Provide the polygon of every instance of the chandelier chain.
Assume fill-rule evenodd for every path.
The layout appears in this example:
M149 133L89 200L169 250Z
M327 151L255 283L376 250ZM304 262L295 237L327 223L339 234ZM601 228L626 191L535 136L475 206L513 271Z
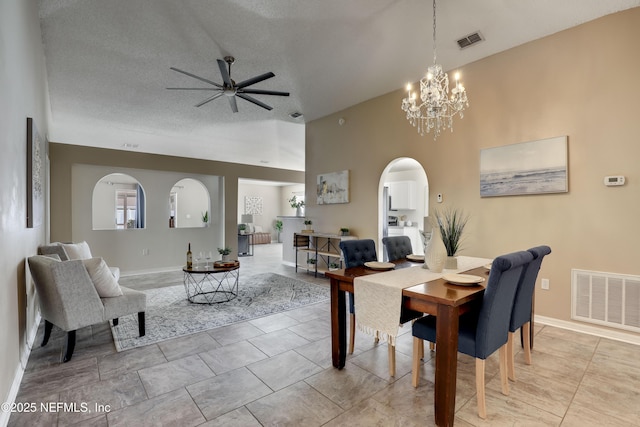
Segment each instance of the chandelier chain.
M436 42L436 0L433 0L433 62L434 66L437 63L436 58L437 45Z

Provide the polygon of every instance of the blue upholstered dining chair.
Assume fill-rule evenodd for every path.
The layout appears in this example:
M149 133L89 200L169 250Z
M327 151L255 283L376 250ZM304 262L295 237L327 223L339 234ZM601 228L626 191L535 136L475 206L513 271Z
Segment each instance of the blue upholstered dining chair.
M377 257L375 243L372 239L361 239L357 240L342 240L339 245L343 254L345 268L349 268L361 266L370 261L377 261ZM355 312L354 295L350 292L349 297L350 325L350 340L348 353L352 354L354 350L355 336Z
M387 256L388 261L393 261L404 258L408 255L412 254L412 248L411 239L407 236L393 236L383 237L382 242L385 248Z
M530 252L520 251L498 257L494 259L481 304L478 308L462 315L459 320L458 345L458 351L476 358L476 384L478 413L481 418L486 418L485 390L484 370L485 371L485 359L499 349L500 357L500 369L502 388L502 393L508 395L509 391L507 375L507 345L511 314L516 292L519 284L523 269L532 261L533 257ZM425 316L415 321L412 328L414 351L412 381L414 387L418 386L419 354L415 346L422 346L422 339L435 343L437 316Z
M530 335L532 332L530 326L530 322L532 314L533 296L535 285L542 261L545 256L551 253L551 249L547 246L539 246L527 250L532 254L533 259L523 271L519 286L516 294L509 327L508 350L508 378L515 381L514 355L514 334L517 329L521 327L522 339L524 349L525 363L531 365L531 347Z

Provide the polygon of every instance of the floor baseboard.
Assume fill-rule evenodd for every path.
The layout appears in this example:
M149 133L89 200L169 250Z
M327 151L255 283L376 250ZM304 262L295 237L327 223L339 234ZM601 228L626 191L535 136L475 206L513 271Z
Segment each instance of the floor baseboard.
M602 328L577 322L561 320L544 316L534 315L534 321L537 323L583 333L600 337L637 345L640 345L640 335L622 331L617 331L610 328Z

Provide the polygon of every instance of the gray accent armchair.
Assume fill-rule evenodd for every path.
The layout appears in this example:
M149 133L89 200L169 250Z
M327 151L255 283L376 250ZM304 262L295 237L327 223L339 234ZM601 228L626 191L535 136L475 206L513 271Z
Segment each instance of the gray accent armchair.
M75 334L77 329L106 321L112 320L115 327L118 323L118 317L138 312L139 330L140 337L145 335L145 324L146 294L126 287L121 287L123 295L109 298L100 298L84 265L81 260L59 261L57 256L48 256L37 255L28 258L28 263L38 296L41 313L45 321L45 328L42 346L46 345L49 339L53 324L67 332L67 343L63 363L71 359L75 345Z

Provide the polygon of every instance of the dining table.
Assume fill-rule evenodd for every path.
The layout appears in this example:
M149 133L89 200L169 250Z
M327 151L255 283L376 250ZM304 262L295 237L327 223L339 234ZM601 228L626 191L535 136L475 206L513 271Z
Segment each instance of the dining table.
M435 422L437 426L452 426L454 421L456 386L459 316L469 311L483 297L486 282L472 286L462 286L453 284L441 277L428 281L416 283L402 289L401 308L437 316L436 338L437 344L435 374L435 393L434 402ZM338 369L344 368L346 359L347 335L346 326L346 292L354 293L354 279L382 272L363 266L349 268L331 271L324 274L330 279L331 293L331 327L332 361L334 367ZM401 274L400 270L407 268L421 268L421 265L405 259L393 261L395 265L393 271L384 272L389 280L393 281L393 273ZM483 267L477 267L457 272L487 278L490 269ZM476 258L476 264L489 263L489 259Z

